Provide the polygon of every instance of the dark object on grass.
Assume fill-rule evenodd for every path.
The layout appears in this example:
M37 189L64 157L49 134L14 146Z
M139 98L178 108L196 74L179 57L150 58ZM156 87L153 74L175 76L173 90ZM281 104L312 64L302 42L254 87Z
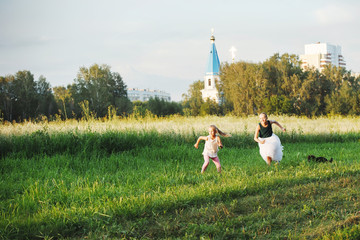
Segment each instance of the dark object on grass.
M330 164L333 160L333 159L332 157L329 161L327 158L323 157L317 157L313 155L309 155L308 158L309 163L311 161L320 162L324 163L322 162L330 162Z

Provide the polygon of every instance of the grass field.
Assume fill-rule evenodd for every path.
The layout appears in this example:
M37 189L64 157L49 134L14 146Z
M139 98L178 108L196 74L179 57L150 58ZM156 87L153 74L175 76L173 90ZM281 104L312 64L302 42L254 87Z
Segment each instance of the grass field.
M277 132L284 146L284 158L280 164L268 167L260 156L257 144L253 140L253 132L258 121L257 117L241 118L232 117L172 118L119 119L112 121L69 122L8 124L1 126L0 145L1 154L0 165L0 239L215 239L360 239L360 233L360 123L359 118L343 118L339 117L311 119L279 116L271 116L288 129L286 133ZM200 173L203 160L201 155L203 144L196 150L193 145L199 135L206 135L209 124L215 124L221 129L232 134L232 138L221 138L225 147L218 153L223 170L219 175L211 162L205 174ZM320 163L308 162L306 158L309 154L334 158L334 163Z

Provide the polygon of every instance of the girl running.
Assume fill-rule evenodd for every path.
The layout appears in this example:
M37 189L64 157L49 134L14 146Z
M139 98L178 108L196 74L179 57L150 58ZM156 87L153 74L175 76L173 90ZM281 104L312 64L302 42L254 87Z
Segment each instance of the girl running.
M254 140L258 143L260 150L260 154L266 163L270 165L273 160L279 163L282 159L283 154L282 149L283 151L283 147L281 144L279 137L273 133L272 128L272 124L277 125L281 130L285 132L287 130L274 120L268 120L266 113L261 113L259 116L261 122L257 125L254 136Z
M219 148L223 148L220 137L219 138L218 134L228 137L232 135L228 134L227 134L223 132L214 125L210 125L209 130L209 135L207 136L200 136L194 146L196 148L198 148L200 140L204 140L205 142L204 150L203 151L204 163L202 167L201 173L205 173L204 172L209 164L209 159L213 159L212 160L216 166L218 172L220 173L221 171L221 165L219 159L217 155Z

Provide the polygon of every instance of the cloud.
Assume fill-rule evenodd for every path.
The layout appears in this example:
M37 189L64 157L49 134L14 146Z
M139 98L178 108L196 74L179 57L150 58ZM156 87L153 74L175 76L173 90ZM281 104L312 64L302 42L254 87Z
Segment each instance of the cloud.
M332 4L324 7L315 11L315 16L318 22L323 25L342 24L346 23L350 23L356 20L357 16L357 9L360 9L359 8L356 4L354 5L344 5Z

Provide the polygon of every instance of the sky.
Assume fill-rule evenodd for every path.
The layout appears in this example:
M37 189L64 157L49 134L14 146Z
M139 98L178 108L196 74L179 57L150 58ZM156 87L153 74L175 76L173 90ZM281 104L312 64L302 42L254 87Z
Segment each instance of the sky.
M304 45L319 42L324 42L340 46L349 71L360 72L360 0L344 0L340 1L328 0L260 0L256 1L228 0L99 0L0 0L0 76L13 75L18 71L29 70L37 81L42 74L52 86L66 86L74 82L80 67L89 67L94 64L105 64L111 67L111 72L119 72L128 88L145 88L169 92L173 101L182 101L182 94L187 93L191 84L204 78L210 46L211 29L214 28L215 43L221 63L232 62L230 48L236 47L235 61L244 61L256 63L263 62L276 53L304 54Z

